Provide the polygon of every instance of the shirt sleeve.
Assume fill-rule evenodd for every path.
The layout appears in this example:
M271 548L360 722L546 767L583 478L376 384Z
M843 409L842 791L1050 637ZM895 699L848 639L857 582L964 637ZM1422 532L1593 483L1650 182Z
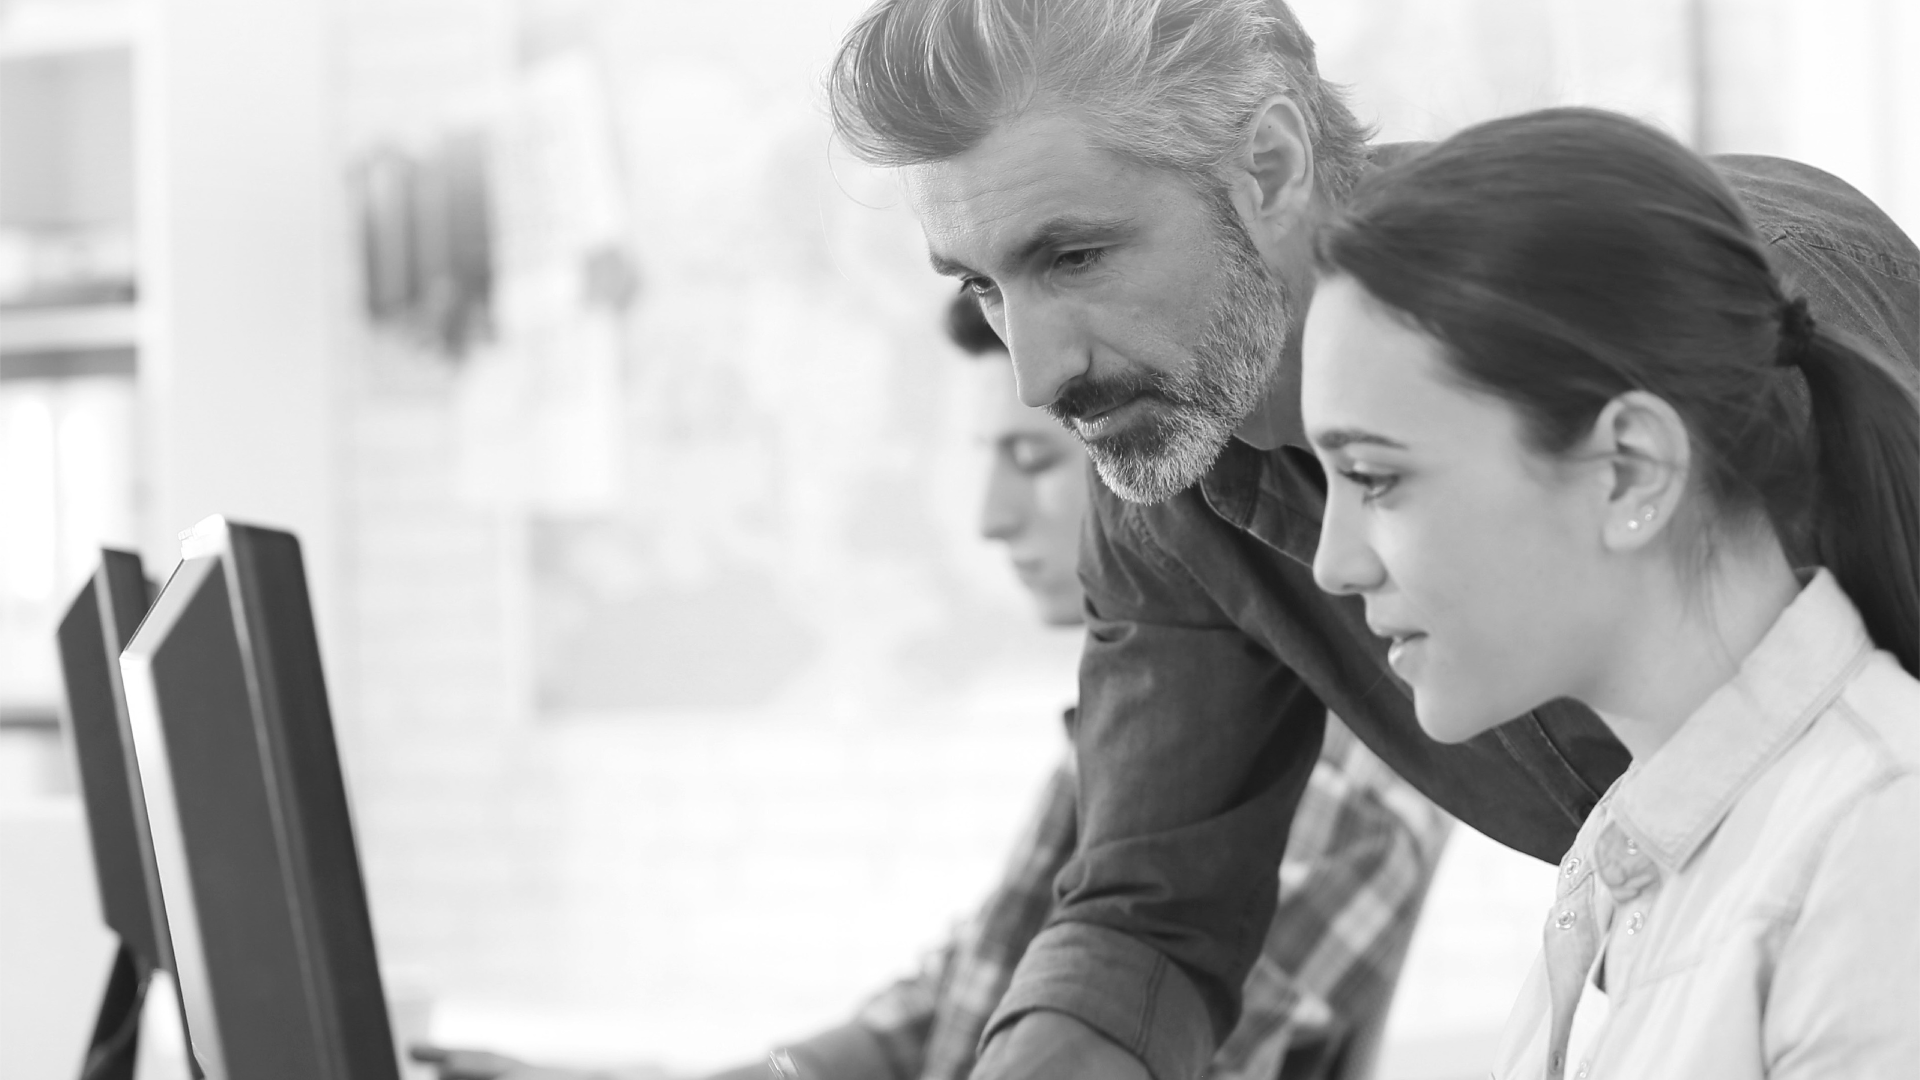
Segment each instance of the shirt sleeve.
M921 968L866 1001L851 1024L827 1032L791 1049L802 1064L812 1061L815 1074L847 1080L961 1080L970 1072L980 1035L1013 976L1014 967L1042 925L1051 906L1053 879L1072 851L1076 837L1074 779L1070 766L1061 764L1046 783L1031 817L1011 849L1002 877L974 915L924 958Z
M1920 776L1906 775L1868 795L1835 829L1781 949L1765 1000L1766 1075L1773 1080L1804 1080L1842 1076L1860 1080L1911 1078L1920 1056L1920 892L1920 842L1916 842L1915 823L1920 821Z
M1027 1012L1047 1008L1076 1018L1141 1058L1157 1080L1182 1080L1199 1075L1239 1014L1241 984L1260 950L1274 911L1278 869L1291 815L1318 756L1325 710L1293 672L1238 629L1190 575L1155 544L1118 499L1098 488L1081 560L1089 613L1075 744L1079 767L1081 844L1057 882L1058 903L1051 922L1030 947L988 1031L989 1036Z
M1281 871L1279 906L1261 953L1246 982L1241 1020L1213 1059L1210 1080L1265 1080L1294 1071L1304 1057L1330 1065L1335 1058L1352 1064L1372 1056L1411 936L1451 821L1350 737L1342 753L1334 753L1335 725L1329 724L1329 746L1313 773L1296 814Z

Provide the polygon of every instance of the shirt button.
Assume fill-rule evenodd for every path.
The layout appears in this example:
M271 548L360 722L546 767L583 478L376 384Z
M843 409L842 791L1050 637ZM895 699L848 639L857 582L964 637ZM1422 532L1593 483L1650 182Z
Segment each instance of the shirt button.
M1582 1063L1577 1073L1577 1080L1584 1080L1589 1074L1590 1065L1586 1063Z
M1645 921L1645 917L1644 912L1637 910L1631 913L1626 930L1629 935L1636 934L1643 928Z
M1563 872L1565 877L1570 878L1576 875L1582 863L1581 859L1576 856L1570 856L1563 862Z
M1555 926L1559 929L1563 931L1571 929L1574 925L1576 921L1576 916L1574 912L1570 910L1562 910L1555 919Z

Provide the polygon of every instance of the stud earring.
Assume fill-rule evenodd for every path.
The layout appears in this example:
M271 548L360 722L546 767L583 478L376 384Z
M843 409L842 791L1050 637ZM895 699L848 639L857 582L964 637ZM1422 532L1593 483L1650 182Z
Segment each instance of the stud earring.
M1645 507L1637 518L1629 520L1626 524L1627 529L1637 531L1644 524L1650 524L1656 514L1656 507Z

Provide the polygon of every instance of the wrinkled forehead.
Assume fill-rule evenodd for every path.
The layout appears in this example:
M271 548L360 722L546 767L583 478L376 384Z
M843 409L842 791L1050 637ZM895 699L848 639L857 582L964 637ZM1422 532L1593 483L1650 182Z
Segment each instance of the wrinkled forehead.
M1163 172L1148 168L1092 143L1082 125L1069 116L1027 115L998 126L975 147L951 158L902 168L902 181L909 201L918 216L934 259L960 263L983 273L1004 262L1051 224L1064 221L1113 222L1137 218L1175 181Z

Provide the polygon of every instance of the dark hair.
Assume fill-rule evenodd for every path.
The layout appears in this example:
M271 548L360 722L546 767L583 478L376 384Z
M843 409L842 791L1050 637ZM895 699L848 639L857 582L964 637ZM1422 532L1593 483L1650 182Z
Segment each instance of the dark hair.
M1514 405L1536 450L1558 455L1586 436L1605 403L1631 389L1656 394L1681 414L1693 445L1698 485L1712 513L1700 534L1709 545L1714 523L1768 523L1794 559L1826 565L1860 611L1873 640L1914 674L1920 657L1920 409L1912 386L1884 358L1807 317L1804 301L1789 296L1737 197L1707 161L1648 125L1595 109L1554 109L1483 123L1362 184L1345 210L1320 233L1316 251L1320 272L1349 274L1373 296L1440 341L1457 377Z
M1006 346L987 320L974 294L964 286L961 291L952 298L946 309L945 329L950 341L974 357L1007 352Z
M1261 104L1278 93L1290 94L1306 120L1317 186L1331 199L1343 197L1364 170L1368 130L1355 119L1338 87L1320 77L1313 44L1283 0L877 0L845 36L828 74L828 99L835 130L859 157L884 165L919 164L953 157L977 145L998 124L1036 108L1074 116L1084 124L1095 144L1149 166L1212 178L1241 149Z

